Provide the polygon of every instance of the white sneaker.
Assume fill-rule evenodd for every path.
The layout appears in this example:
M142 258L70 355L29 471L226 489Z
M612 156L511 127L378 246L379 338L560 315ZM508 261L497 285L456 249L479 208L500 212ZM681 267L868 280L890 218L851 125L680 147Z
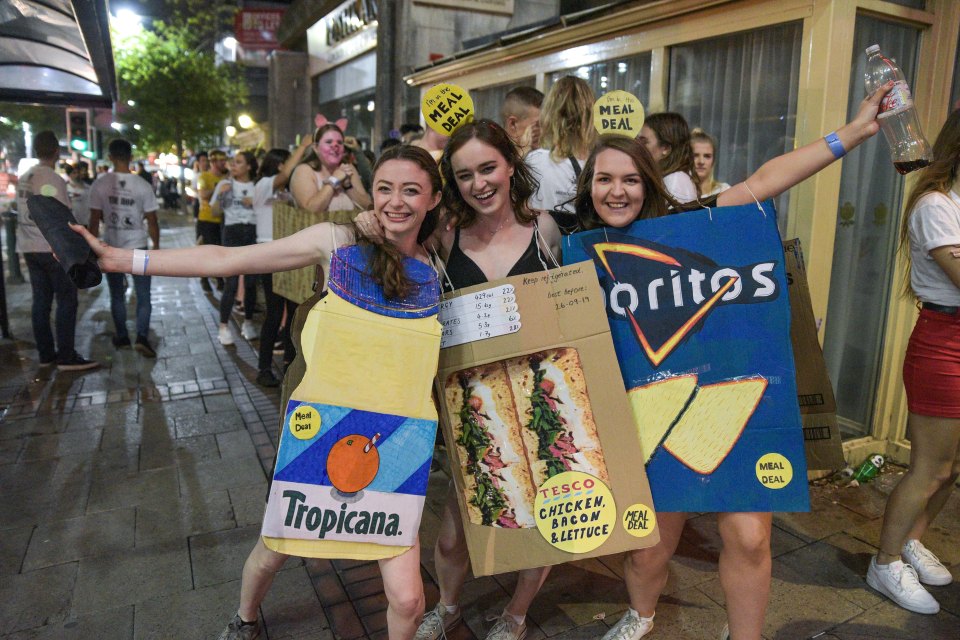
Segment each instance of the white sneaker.
M248 320L244 320L243 325L242 323L241 333L244 339L249 340L255 340L258 336L258 332L255 326L252 321Z
M415 636L415 640L436 640L442 636L445 637L445 631L451 628L461 621L461 612L459 608L453 613L449 613L442 602L438 602L435 608L425 614L420 625L417 630Z
M942 586L951 584L953 580L952 574L941 562L937 557L918 540L907 540L902 550L903 561L914 567L921 583L936 586Z
M234 338L232 332L228 326L220 326L218 334L218 339L221 345L227 346L235 344Z
M526 637L527 629L525 622L518 625L512 617L504 612L486 636L486 640L522 640Z
M721 632L720 637L719 635L720 640L730 640L729 628L729 624L725 624Z
M629 607L627 611L619 621L604 634L602 640L638 640L651 632L654 626L653 616L647 618L639 616L638 612Z
M889 598L902 607L913 612L925 614L937 614L940 609L939 603L920 585L916 571L912 566L901 561L896 561L886 565L877 565L875 555L871 560L866 579L868 585Z

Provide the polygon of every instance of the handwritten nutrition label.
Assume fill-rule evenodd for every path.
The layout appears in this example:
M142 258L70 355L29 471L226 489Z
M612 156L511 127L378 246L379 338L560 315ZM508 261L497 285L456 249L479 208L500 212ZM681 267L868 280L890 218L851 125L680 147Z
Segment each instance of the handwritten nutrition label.
M439 319L443 327L441 342L441 348L445 348L517 332L521 329L520 315L513 285L503 285L446 300L440 303Z

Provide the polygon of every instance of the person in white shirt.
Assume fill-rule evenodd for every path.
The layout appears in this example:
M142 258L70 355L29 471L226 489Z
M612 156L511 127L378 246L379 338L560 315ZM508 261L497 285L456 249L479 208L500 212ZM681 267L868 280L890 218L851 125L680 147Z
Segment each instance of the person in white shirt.
M152 185L136 174L130 172L132 149L131 143L124 139L114 139L108 146L109 157L115 171L99 176L90 190L90 232L97 236L102 220L105 228L104 239L112 246L130 249L147 249L148 235L155 249L159 248L159 227L157 217L158 204ZM136 333L135 348L146 357L155 357L156 353L148 338L152 308L150 296L151 278L145 275L132 275L136 299ZM110 273L107 278L111 301L111 311L116 331L113 342L117 348L129 347L131 343L126 325L127 316L125 296L127 283L124 274Z
M593 125L594 92L583 79L572 76L565 76L557 81L547 93L540 112L541 140L542 147L529 152L524 159L539 181L539 187L528 203L531 208L546 211L550 214L564 233L571 233L577 230L577 220L573 203L580 171L597 138L597 133Z
M693 159L689 126L683 116L674 112L662 112L647 117L637 139L646 147L658 164L663 175L663 181L670 194L681 204L697 200L699 195L698 180Z
M950 114L933 146L933 162L918 174L906 203L900 237L902 249L907 253L910 265L910 289L921 309L906 350L902 373L908 408L907 429L910 441L910 466L888 498L876 556L871 559L866 578L867 584L902 607L916 613L937 614L941 605L921 584L945 586L953 582L953 575L920 540L948 501L960 473L960 258L960 108ZM952 545L943 542L944 552Z
M89 194L91 186L82 180L81 175L80 164L73 165L68 165L67 176L68 177L67 188L71 208L74 216L79 223L86 226L89 222L90 216Z
M66 206L70 206L66 183L55 170L60 148L57 136L51 131L41 131L34 137L34 150L40 162L20 177L17 187L17 245L25 260L28 269L32 293L32 327L41 366L57 365L58 369L64 371L88 370L98 367L99 363L85 359L75 352L75 334L78 300L76 287L54 257L50 247L34 221L27 203L29 197L35 195L54 197ZM50 316L55 298L57 308L55 318L56 340L50 325Z
M717 143L715 139L701 128L695 128L691 134L691 144L696 174L700 181L700 189L703 196L715 195L731 188L730 184L718 181L714 175Z
M223 246L234 247L256 244L257 236L256 213L254 207L255 177L258 171L258 161L251 151L239 151L232 157L229 168L230 176L219 182L210 203L213 215L223 215ZM240 276L231 276L226 279L220 303L220 325L218 338L221 344L227 346L235 342L228 324L237 294ZM252 320L255 307L257 276L244 277L244 320L241 331L243 338L249 340L255 339L258 334Z

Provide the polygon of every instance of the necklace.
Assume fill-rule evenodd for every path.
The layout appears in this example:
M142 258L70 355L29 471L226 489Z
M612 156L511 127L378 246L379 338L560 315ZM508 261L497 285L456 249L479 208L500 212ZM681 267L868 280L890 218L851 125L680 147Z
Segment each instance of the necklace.
M494 236L502 229L507 218L505 216L500 222L496 229L491 232L491 236Z

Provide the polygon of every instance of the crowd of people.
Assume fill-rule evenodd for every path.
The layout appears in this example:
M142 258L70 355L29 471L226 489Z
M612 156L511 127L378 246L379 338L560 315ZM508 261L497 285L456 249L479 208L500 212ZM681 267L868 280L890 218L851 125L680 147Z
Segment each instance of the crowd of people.
M55 174L56 138L36 137L41 164L21 182L33 193L52 195L73 207L86 238L107 275L118 348L130 345L123 301L124 273L132 273L137 294L136 347L148 356L156 355L148 339L150 276L200 277L204 290L221 289L219 342L227 347L236 341L229 320L239 292L243 292L242 338L260 340L258 384L279 386L272 355L282 324L289 329L298 307L273 292L271 274L318 264L329 278L331 258L345 246L369 247L372 277L388 299L404 297L413 265L439 263L436 293L561 266L561 235L597 228L626 228L635 221L708 207L744 204L777 196L843 156L822 138L769 161L731 185L718 179L717 141L705 131L691 128L680 113L650 114L636 138L598 134L592 122L594 91L579 77L563 77L545 95L528 86L508 92L498 122L481 117L456 129L450 137L410 127L380 147L380 157L372 162L337 123L325 123L293 150L274 149L261 156L242 150L230 157L218 150L197 154L195 180L197 247L158 251L157 201L145 183L131 180L129 143L118 139L109 145L114 171L98 179L86 195ZM911 290L923 306L903 367L910 412L911 468L890 497L878 554L870 563L867 584L906 609L935 614L940 607L922 584L947 584L953 576L920 540L950 494L960 472L960 333L957 322L960 298L960 110L949 117L934 148L935 163L923 171L909 198L902 239L912 261ZM380 563L387 598L389 638L437 640L461 620L460 595L469 570L467 546L455 491L449 490L434 553L441 597L426 612L419 566L419 543ZM747 640L760 639L771 584L771 513L719 513L720 581L725 597L728 623L720 637ZM58 363L62 369L94 367L72 349L76 298L42 238L28 222L19 228L34 291L34 328L41 364ZM656 608L688 513L657 513L661 542L626 554L623 567L630 607L603 640L637 640L653 631ZM268 549L260 540L243 566L239 609L219 639L252 640L260 636L259 607L287 555ZM526 613L550 572L546 566L519 571L514 594L487 635L488 640L522 640L526 634ZM273 238L275 201L285 201L314 214L347 213L349 224L318 223L286 238ZM877 108L890 85L865 98L854 118L834 132L845 153L878 133ZM257 281L262 283L266 308L262 328L253 326ZM287 331L283 346L285 364L292 362L296 347ZM49 329L51 298L57 298L57 340ZM118 208L113 195L123 192L125 208ZM331 368L352 366L350 362L329 362ZM97 236L102 221L106 224L102 242Z

